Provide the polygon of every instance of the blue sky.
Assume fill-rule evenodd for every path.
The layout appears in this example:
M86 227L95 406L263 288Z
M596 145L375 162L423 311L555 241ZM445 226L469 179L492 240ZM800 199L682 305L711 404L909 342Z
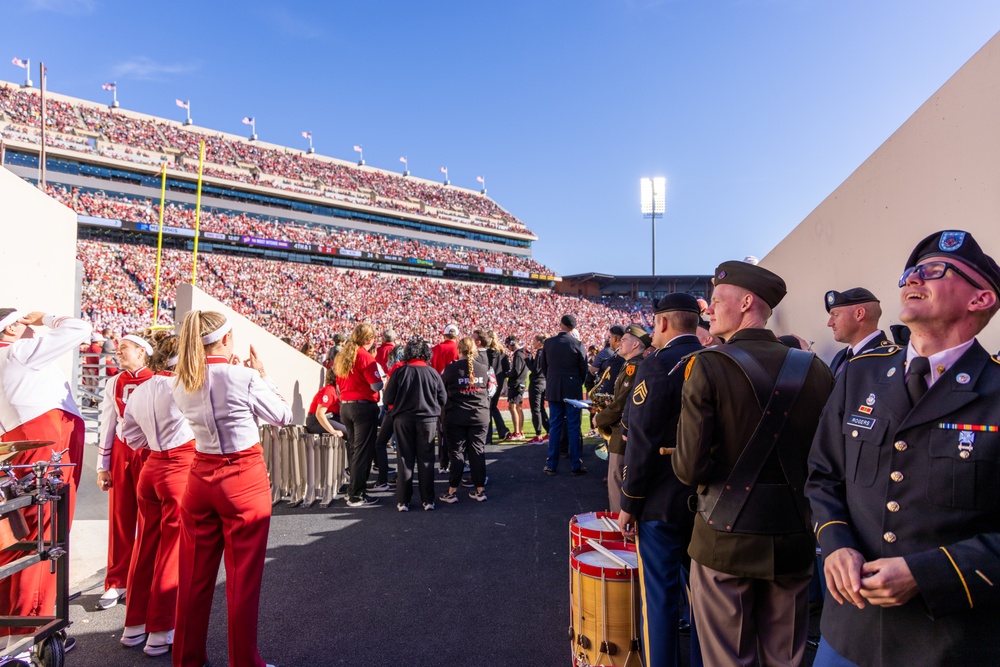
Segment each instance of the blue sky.
M243 134L242 116L255 116L261 140L303 148L302 130L312 131L318 153L354 160L353 145L363 144L367 164L400 172L399 156L406 155L413 175L440 180L439 168L447 165L452 184L478 189L475 176L484 175L490 194L539 235L534 256L558 272L648 273L650 225L639 213L639 178L664 175L668 180L666 220L657 222L657 273L709 273L721 260L766 254L1000 28L1000 3L995 1L721 0L507 0L503 2L384 0L309 2L144 2L108 0L0 0L5 29L0 64L0 78L18 82L24 73L8 63L13 56L46 62L50 90L93 100L111 98L99 86L114 79L125 108L182 120L174 98L189 99L197 125Z

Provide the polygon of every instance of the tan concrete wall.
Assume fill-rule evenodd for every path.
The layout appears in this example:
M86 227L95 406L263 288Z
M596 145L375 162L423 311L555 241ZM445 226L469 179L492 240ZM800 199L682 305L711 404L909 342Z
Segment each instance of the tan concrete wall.
M899 299L898 281L908 255L919 240L938 229L963 229L971 232L987 252L1000 259L1000 122L1000 34L994 37L954 75L760 263L785 278L790 290L771 321L777 334L793 332L816 342L814 349L828 361L838 348L825 324L827 319L823 298L826 290L864 286L879 296L883 309L882 327L888 335L888 324L898 323ZM995 318L978 339L994 354L1000 349L1000 318Z
M233 326L236 355L245 360L249 355L249 347L252 343L269 375L277 386L281 394L292 407L294 423L303 424L311 401L323 383L325 369L318 363L310 359L251 321L199 289L187 283L177 284L177 300L176 319L178 331L186 313L192 310L210 310L222 313L230 320Z
M79 316L78 308L80 288L77 281L76 244L77 217L75 212L49 197L5 168L0 167L0 229L3 233L3 242L0 246L0 264L3 268L4 279L0 281L0 307L14 307L24 311L38 310L51 313ZM66 377L71 377L72 359L68 356L59 362Z

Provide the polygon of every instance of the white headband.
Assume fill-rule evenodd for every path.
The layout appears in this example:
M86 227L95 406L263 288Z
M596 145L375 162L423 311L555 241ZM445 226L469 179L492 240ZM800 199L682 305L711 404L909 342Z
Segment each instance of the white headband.
M227 318L219 328L207 334L201 336L201 342L205 345L209 345L219 341L233 328Z
M153 354L153 348L147 341L136 335L131 334L123 336L122 340L126 340L135 344L144 350L150 358Z
M15 323L23 317L24 317L24 313L18 311L14 311L9 314L0 321L0 333L7 327Z
M178 364L179 360L179 355L175 355L167 360L166 367L171 368L169 367L174 367Z

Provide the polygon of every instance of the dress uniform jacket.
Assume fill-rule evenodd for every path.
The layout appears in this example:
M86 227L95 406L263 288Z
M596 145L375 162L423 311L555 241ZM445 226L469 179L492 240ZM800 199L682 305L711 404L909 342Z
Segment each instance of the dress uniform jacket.
M636 356L624 362L622 369L614 384L613 401L606 407L594 415L594 427L611 430L611 437L608 443L608 451L614 454L625 454L625 444L622 439L621 419L624 407L627 401L631 399L636 374L642 360L642 356Z
M728 358L707 351L696 355L686 366L676 450L670 459L680 482L698 486L698 492L703 493L709 484L725 482L760 420L762 413L752 387L743 372ZM801 520L801 528L777 530L773 534L726 532L715 531L699 514L695 520L689 553L694 560L707 567L733 576L768 579L783 575L809 574L815 560L814 539L806 522ZM825 363L814 357L801 391L791 409L783 433L793 435L801 445L795 453L805 475L809 448L823 407L833 386L833 376ZM727 343L738 346L753 356L772 379L776 379L788 349L767 329L744 329L734 333ZM743 507L743 514L769 512L759 504L761 485L785 485L787 480L773 451ZM788 489L788 503L778 509L793 507L802 490Z
M133 449L147 447L153 451L168 451L194 440L194 433L176 404L173 395L174 375L158 373L134 390L125 411L122 432L123 439Z
M904 606L885 608L869 605L860 610L851 605L826 604L822 620L822 634L841 655L861 665L1000 665L1000 645L995 635L1000 627L1000 432L1000 363L975 342L929 389L912 409L905 385L905 348L885 348L854 358L840 378L824 412L813 445L807 489L819 543L825 555L846 546L858 550L867 561L903 556L921 592Z
M628 441L625 453L621 505L624 510L637 516L639 521L663 521L682 526L692 526L694 514L688 509L687 499L696 492L693 487L680 483L671 466L671 457L660 453L661 448L675 447L683 381L683 369L670 373L684 357L703 348L695 335L678 336L645 359L636 372L633 390L628 397L629 422L627 431Z
M877 335L870 340L858 354L862 354L878 347L890 344L884 332L878 331ZM851 346L843 348L837 352L830 364L830 369L836 373L837 370L844 361L847 354Z
M540 363L540 371L547 377L546 400L550 402L562 401L566 398L580 399L584 380L587 374L587 364L586 351L582 343L567 332L562 332L546 340L543 347L544 354Z

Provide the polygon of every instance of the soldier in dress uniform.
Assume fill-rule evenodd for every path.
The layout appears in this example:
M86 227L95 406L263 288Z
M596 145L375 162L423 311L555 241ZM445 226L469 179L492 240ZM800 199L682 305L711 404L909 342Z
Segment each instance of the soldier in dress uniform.
M643 604L643 648L646 667L677 666L679 657L678 619L681 590L680 575L688 560L686 550L690 539L693 516L686 502L695 489L679 482L672 470L669 453L675 445L683 372L670 373L684 357L702 348L695 334L700 309L695 298L689 294L672 293L659 300L654 307L652 344L656 349L638 368L628 402L628 441L625 450L619 526L625 536L636 536ZM698 645L692 632L692 646ZM620 378L629 371L627 366Z
M887 338L877 325L882 313L879 300L867 289L859 287L839 292L831 290L825 294L825 306L829 316L827 326L832 329L836 342L848 344L835 355L830 365L835 376L839 376L850 359L863 352L889 342Z
M690 547L692 602L704 660L707 665L802 664L808 627L807 590L815 561L815 547L803 488L809 446L834 380L828 366L811 353L785 347L766 326L772 310L786 294L783 279L762 267L738 261L722 263L715 271L714 289L708 310L711 334L723 337L727 343L699 352L686 365L676 449L670 460L680 482L698 486L697 509Z
M610 511L617 512L621 509L620 500L625 444L622 439L621 426L622 412L627 400L630 396L637 369L643 359L643 352L653 343L650 335L641 327L632 323L626 329L621 339L617 353L623 360L623 366L614 384L612 401L608 406L594 414L594 426L605 434L610 434L607 445L609 454L608 463L608 486Z
M1000 361L985 350L975 338L1000 308L1000 268L967 231L948 230L934 233L919 242L907 260L900 282L900 320L912 330L908 345L879 348L853 359L841 376L825 410L813 444L807 489L831 598L824 608L821 627L823 639L814 665L1000 665L1000 647L995 636L1000 624L1000 381Z

